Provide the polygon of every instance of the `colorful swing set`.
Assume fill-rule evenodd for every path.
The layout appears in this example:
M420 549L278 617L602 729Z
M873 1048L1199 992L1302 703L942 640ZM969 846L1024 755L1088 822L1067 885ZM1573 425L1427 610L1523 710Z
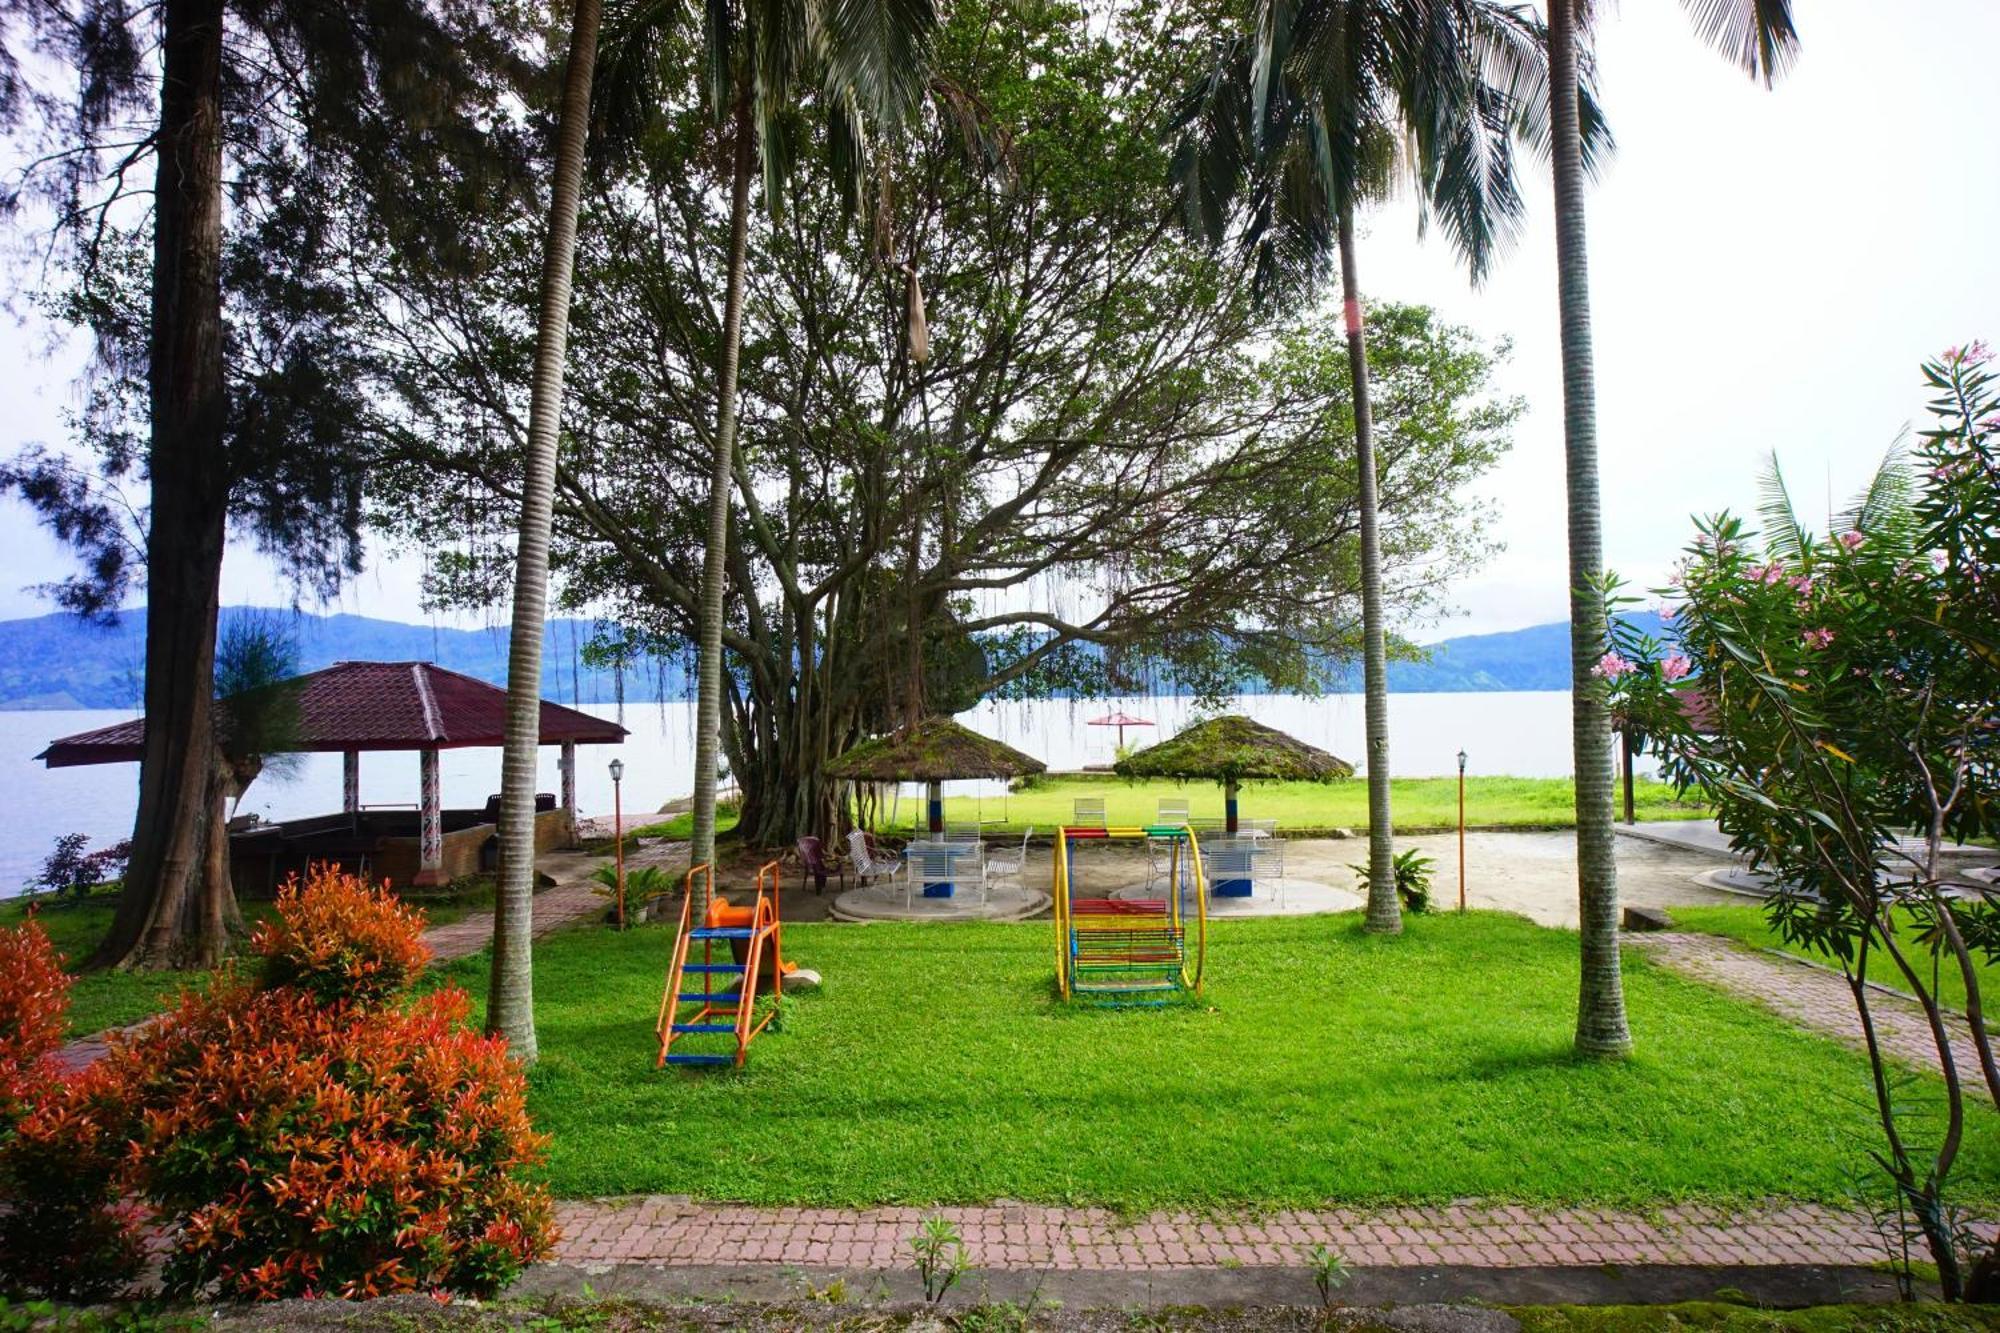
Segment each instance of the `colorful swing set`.
M782 957L779 911L779 863L772 860L757 870L754 904L738 907L715 894L712 864L692 866L686 878L682 913L656 1023L658 1046L656 1069L668 1065L744 1065L750 1044L778 1015L783 978L797 968ZM732 1037L734 1052L675 1049L682 1037ZM693 884L701 876L709 906L700 925L692 923ZM773 1000L759 1017L757 996L768 992ZM716 943L727 943L727 961L717 961ZM700 944L700 961L688 961L692 945ZM690 989L689 975L700 978L700 989Z
M1055 846L1053 899L1059 988L1063 1000L1081 997L1106 1005L1161 1005L1180 993L1201 993L1206 947L1207 890L1198 839L1192 830L1180 824L1137 827L1067 827L1059 829ZM1127 899L1077 897L1074 893L1074 848L1079 843L1111 839L1160 839L1170 843L1169 872L1163 897Z

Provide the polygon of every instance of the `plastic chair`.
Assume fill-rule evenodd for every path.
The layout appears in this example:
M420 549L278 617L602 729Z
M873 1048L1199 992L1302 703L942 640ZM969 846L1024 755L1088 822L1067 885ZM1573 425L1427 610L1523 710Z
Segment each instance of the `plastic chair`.
M1189 803L1187 799L1171 798L1161 798L1157 805L1157 823L1161 825L1187 825L1189 818Z
M1104 797L1093 797L1091 798L1074 798L1072 825L1080 827L1106 828L1106 809Z
M801 865L801 891L805 888L809 876L817 894L824 894L829 874L838 874L842 890L847 886L846 863L837 853L829 856L819 838L811 836L801 836L795 843Z

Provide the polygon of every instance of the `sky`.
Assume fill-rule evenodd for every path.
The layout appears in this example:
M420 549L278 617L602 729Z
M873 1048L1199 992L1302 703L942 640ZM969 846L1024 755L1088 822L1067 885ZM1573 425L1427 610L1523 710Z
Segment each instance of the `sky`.
M1990 54L2000 47L2000 0L1929 0L1907 7L1874 0L1799 0L1802 54L1774 90L1750 81L1701 43L1675 0L1626 0L1605 14L1597 37L1602 94L1619 149L1590 196L1589 232L1606 562L1640 589L1657 586L1692 533L1691 516L1727 508L1753 514L1762 461L1776 450L1806 518L1820 523L1863 485L1902 430L1922 425L1921 361L1951 345L2000 334L2000 247L1990 239L2000 212L2000 174L1992 170L2000 94ZM1549 177L1534 163L1523 185L1532 209L1519 239L1481 288L1472 290L1441 238L1419 239L1412 206L1389 204L1367 219L1357 266L1364 295L1433 304L1449 319L1513 347L1496 386L1527 401L1510 456L1476 489L1498 507L1495 534L1506 548L1452 588L1450 619L1409 629L1421 640L1547 623L1567 616L1561 394ZM0 368L0 457L34 441L61 442L77 359L74 349L44 354L45 334L14 326ZM0 618L47 611L32 586L68 572L68 557L14 500L0 500ZM415 563L378 558L330 609L423 622ZM235 548L224 571L224 601L288 604L291 591L252 550ZM505 620L497 608L476 624Z

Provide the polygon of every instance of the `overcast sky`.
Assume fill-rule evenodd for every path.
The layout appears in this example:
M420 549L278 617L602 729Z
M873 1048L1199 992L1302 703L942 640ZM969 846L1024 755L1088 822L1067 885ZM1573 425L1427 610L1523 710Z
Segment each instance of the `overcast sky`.
M1993 171L2000 100L1992 54L2000 48L2000 0L1929 0L1906 7L1873 0L1798 0L1804 51L1790 75L1770 92L1742 77L1697 41L1675 0L1622 0L1598 38L1602 87L1619 150L1590 200L1590 241L1607 560L1638 583L1656 583L1690 534L1690 514L1754 506L1761 457L1777 449L1803 509L1816 520L1860 487L1900 430L1922 416L1919 360L1951 344L2000 333L2000 174ZM1527 184L1534 210L1525 234L1482 289L1472 291L1439 240L1418 241L1409 209L1388 207L1370 219L1359 259L1364 294L1430 303L1485 336L1514 343L1500 384L1528 400L1513 452L1484 488L1498 504L1504 552L1455 589L1458 616L1418 637L1509 629L1566 615L1560 382L1547 174L1537 164ZM37 440L60 440L72 358L41 359L34 332L13 328L0 382L7 404L0 454ZM0 500L0 618L47 610L29 586L68 570L67 558L16 503ZM414 566L378 561L340 601L342 610L422 621ZM284 604L291 595L251 551L231 550L224 600Z

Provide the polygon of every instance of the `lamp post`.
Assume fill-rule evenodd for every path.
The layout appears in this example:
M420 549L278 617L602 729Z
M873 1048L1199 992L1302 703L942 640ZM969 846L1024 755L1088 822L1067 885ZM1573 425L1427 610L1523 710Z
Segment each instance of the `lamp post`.
M609 770L614 786L614 821L616 896L616 927L622 931L625 927L625 887L624 842L622 820L622 780L624 765L621 759L614 758L609 764Z
M1468 754L1462 749L1457 753L1458 777L1458 873L1459 907L1460 912L1466 911L1465 847L1465 777Z

